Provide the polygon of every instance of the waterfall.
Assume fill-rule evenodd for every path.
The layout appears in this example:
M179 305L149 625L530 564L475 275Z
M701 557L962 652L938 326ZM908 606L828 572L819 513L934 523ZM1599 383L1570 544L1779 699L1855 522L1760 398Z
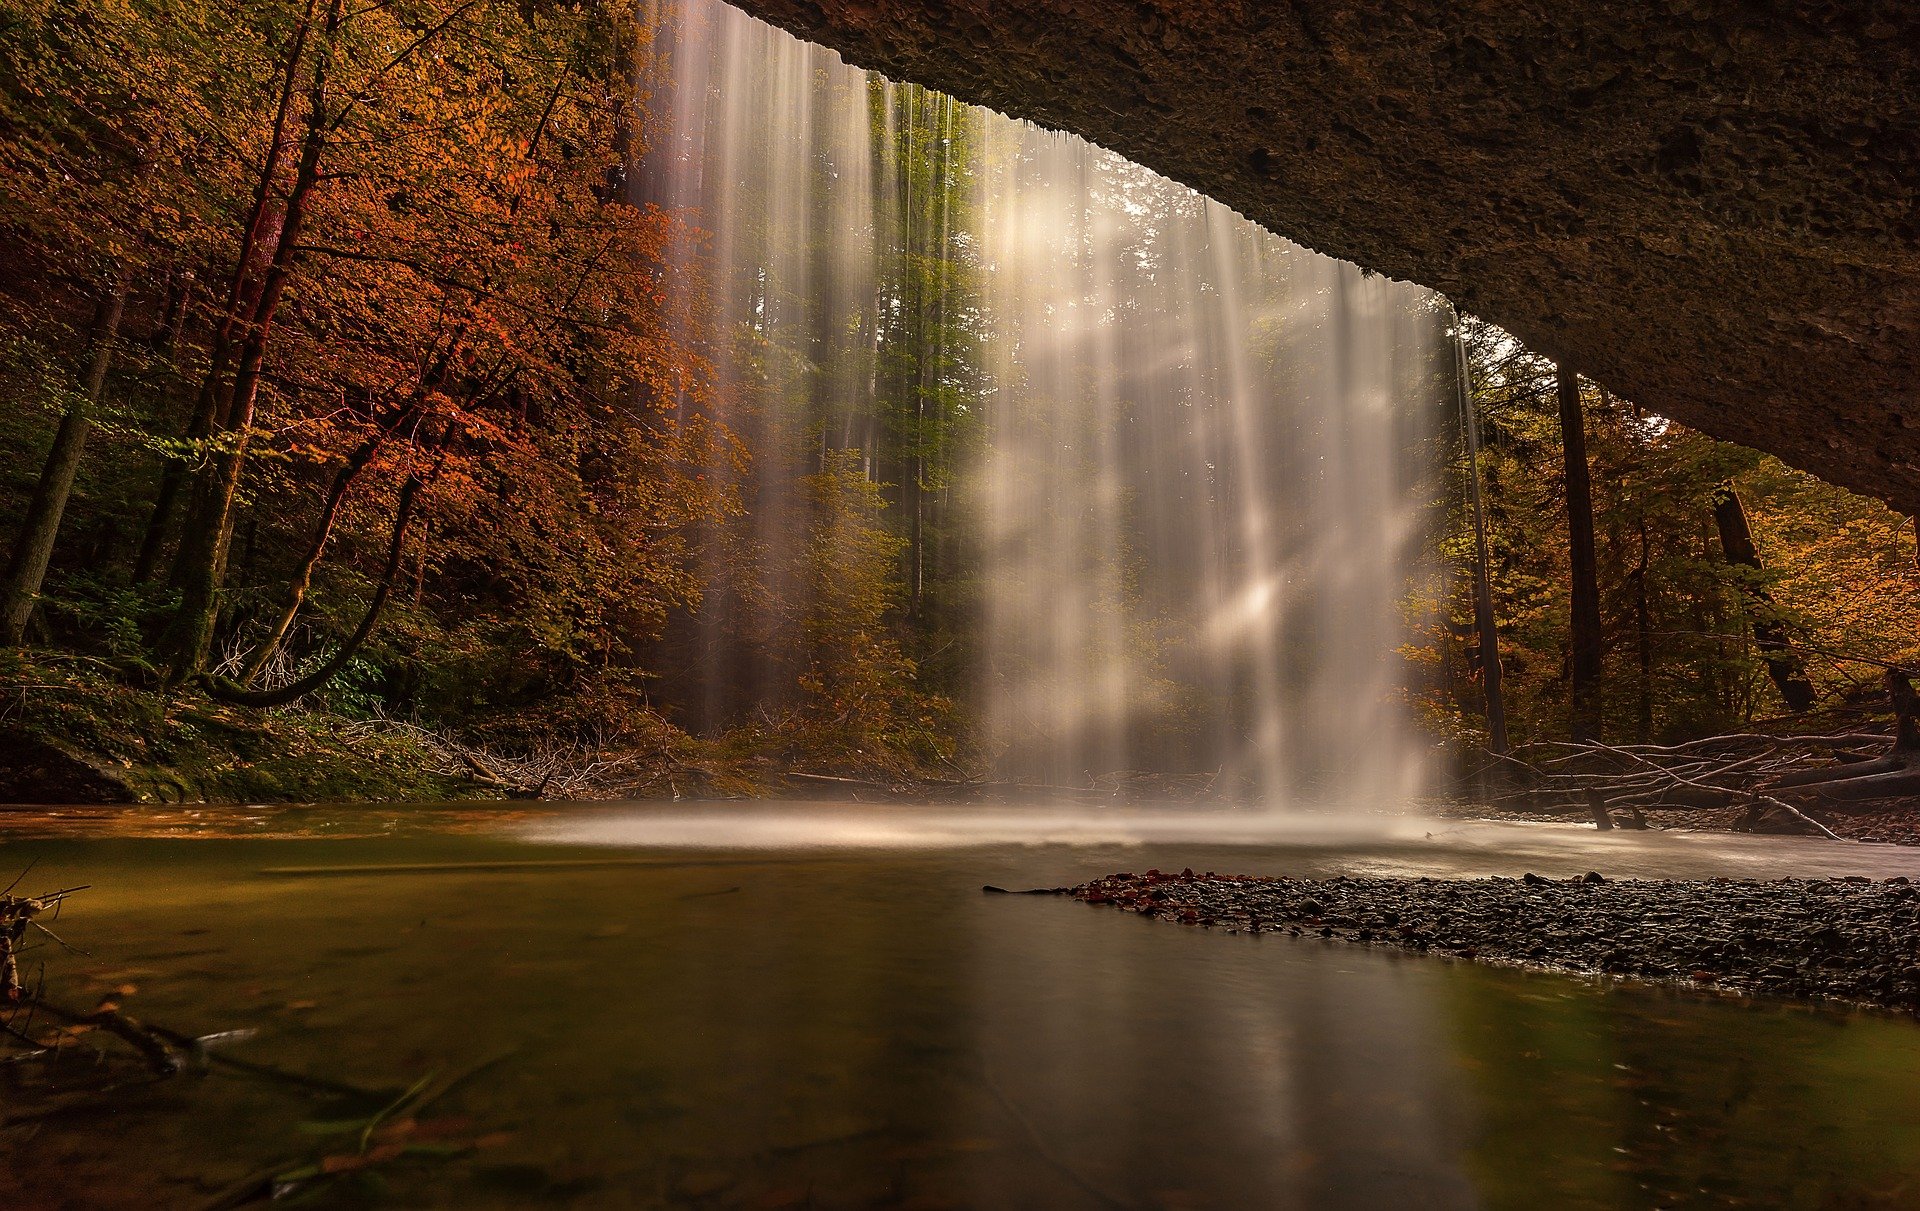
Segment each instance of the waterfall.
M703 283L722 417L754 456L740 483L747 545L715 543L715 584L743 554L767 563L774 590L713 596L701 623L716 636L754 631L751 612L804 587L779 583L777 553L803 543L805 476L850 460L885 494L889 526L903 541L902 609L952 609L970 636L973 717L1000 780L1046 786L1139 785L1127 771L1203 773L1222 797L1271 805L1391 803L1419 790L1422 746L1407 716L1400 656L1410 584L1420 565L1427 429L1446 379L1444 311L1430 294L1293 246L1196 193L1082 141L866 73L712 0L675 0L652 13L645 199L682 212L707 235L673 254L672 278ZM776 692L778 647L725 652L716 638L707 665L714 696L757 702Z

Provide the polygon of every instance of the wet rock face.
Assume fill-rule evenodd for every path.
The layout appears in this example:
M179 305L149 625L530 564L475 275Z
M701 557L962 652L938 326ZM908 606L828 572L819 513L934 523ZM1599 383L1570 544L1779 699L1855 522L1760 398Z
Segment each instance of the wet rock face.
M872 68L1083 136L1216 197L1277 232L1323 252L1435 288L1622 395L1716 436L1773 452L1832 481L1920 512L1920 7L1903 0L1583 0L1570 4L1501 0L1037 0L737 0L743 8Z

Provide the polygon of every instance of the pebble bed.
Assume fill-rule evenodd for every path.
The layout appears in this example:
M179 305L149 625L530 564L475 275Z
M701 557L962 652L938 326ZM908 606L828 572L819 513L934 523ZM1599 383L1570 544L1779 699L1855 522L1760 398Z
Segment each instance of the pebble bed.
M1810 804L1804 800L1799 804L1844 839L1920 847L1920 800L1910 797L1861 803ZM1649 808L1643 814L1651 829L1700 832L1751 832L1742 824L1747 810L1743 805L1720 808L1678 809ZM1592 827L1584 813L1494 809L1482 804L1441 802L1422 806L1424 810L1442 818L1542 822Z
M1920 1012L1920 889L1902 876L1878 883L1861 877L1760 881L1719 878L1704 881L1610 880L1595 873L1563 880L1536 876L1466 880L1369 878L1293 879L1151 871L1115 874L1065 891L1080 900L1185 924L1394 947L1464 958L1697 986L1754 995L1830 999Z

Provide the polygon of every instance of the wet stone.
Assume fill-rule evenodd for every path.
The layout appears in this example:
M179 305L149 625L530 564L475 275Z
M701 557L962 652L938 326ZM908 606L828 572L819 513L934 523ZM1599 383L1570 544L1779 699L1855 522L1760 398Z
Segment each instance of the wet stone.
M1112 875L1071 890L1076 898L1166 920L1369 945L1383 945L1466 958L1661 982L1742 994L1811 997L1913 1009L1913 975L1920 971L1920 931L1913 929L1912 885L1856 878L1757 881L1721 878L1695 881L1610 880L1595 872L1565 880L1528 874L1521 879L1436 880L1343 877L1325 880L1152 873Z

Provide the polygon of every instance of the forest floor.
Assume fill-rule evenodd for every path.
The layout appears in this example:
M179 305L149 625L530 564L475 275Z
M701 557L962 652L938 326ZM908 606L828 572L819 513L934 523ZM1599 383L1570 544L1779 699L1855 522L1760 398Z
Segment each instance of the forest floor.
M55 804L221 802L230 803L467 798L483 792L471 780L443 772L435 755L405 731L378 728L331 714L301 711L262 711L221 705L193 692L168 695L129 686L115 671L83 657L30 663L14 658L0 668L0 802Z
M265 711L219 704L195 692L162 693L130 686L120 672L88 658L26 659L0 656L0 804L307 803L536 799L556 800L826 798L895 802L967 801L997 790L921 735L916 746L890 746L875 737L793 719L764 719L713 738L696 738L651 715L616 744L487 745L401 721L290 707ZM1821 824L1847 840L1920 845L1920 799L1831 804L1808 809ZM1025 790L1062 802L1189 802L1208 798L1210 778L1131 773L1083 787L1032 787ZM1587 823L1585 812L1454 795L1423 802L1418 810L1451 818ZM1745 807L1647 808L1642 815L1649 828L1700 831L1748 831Z
M1538 876L1460 880L1369 878L1299 879L1201 875L1117 873L1069 890L1080 900L1179 923L1391 947L1468 959L1684 985L1733 993L1837 1000L1920 1013L1920 889L1901 876L1878 884L1864 878L1760 881L1739 879L1618 881L1592 874L1559 881Z
M303 707L260 709L224 705L188 688L168 693L130 685L118 669L84 656L27 660L0 654L0 804L306 803L537 799L719 798L808 797L926 799L972 785L964 773L923 740L920 749L877 743L874 737L793 718L755 722L714 738L692 737L650 713L618 740L592 745L531 736L465 737L392 718L356 716Z

